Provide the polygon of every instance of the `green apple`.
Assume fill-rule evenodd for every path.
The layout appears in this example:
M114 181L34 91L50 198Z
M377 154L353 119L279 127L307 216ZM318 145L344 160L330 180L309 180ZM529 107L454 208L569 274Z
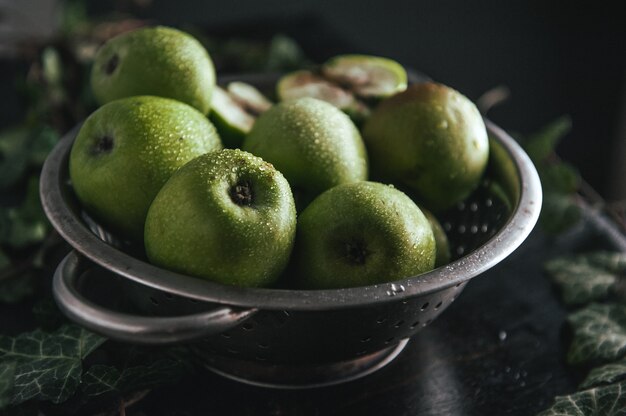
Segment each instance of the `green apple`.
M145 231L145 247L149 260L155 264L168 269L220 283L239 286L261 287L273 284L288 263L295 235L296 225L295 205L288 182L272 165L249 153L236 149L225 149L221 151L201 156L181 168L165 185L154 200L147 215Z
M408 89L382 102L365 124L363 136L370 156L373 176L403 185L416 192L427 207L436 211L450 207L467 197L478 185L488 162L489 145L485 125L477 108L469 99L453 89L443 85L431 82L411 85Z
M366 151L360 133L348 116L334 106L323 101L311 98L302 98L277 104L260 116L256 121L250 133L243 142L243 149L256 155L271 163L283 173L293 188L309 197L315 196L322 192L339 184L366 180L368 171Z
M336 186L317 197L299 216L295 254L295 268L299 287L311 289L338 288L370 285L397 280L429 271L434 267L436 254L435 240L429 222L417 205L405 194L391 186L373 182L358 182Z
M177 169L192 159L202 154L221 149L221 142L213 126L204 115L192 107L178 101L158 97L140 96L116 100L102 106L86 119L80 130L71 150L69 165L69 171L75 193L86 210L99 221L125 237L142 240L145 217L150 204L162 186Z
M438 219L429 211L421 207L420 208L428 220L434 235L436 248L436 254L435 267L439 267L448 264L451 258L450 247L449 241L444 229Z
M187 103L205 114L209 112L212 94L215 84L215 70L209 54L197 40L188 34L175 29L164 27L154 27L140 29L119 35L111 39L98 50L91 72L91 86L96 99L102 104L124 97L143 95L151 95L171 98Z

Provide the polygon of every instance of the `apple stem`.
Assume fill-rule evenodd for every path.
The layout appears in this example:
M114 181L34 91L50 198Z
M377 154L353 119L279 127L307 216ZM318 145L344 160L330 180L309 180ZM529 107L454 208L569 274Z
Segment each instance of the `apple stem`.
M111 152L114 146L114 141L112 137L107 136L103 136L98 138L95 143L93 147L93 155L97 155Z
M346 257L350 263L358 265L364 265L369 254L364 243L359 241L352 241L345 244L346 252Z
M253 196L252 187L249 181L243 181L245 182L240 182L233 186L231 188L229 193L232 200L235 204L242 206L251 206L253 201Z
M115 70L117 67L119 63L119 56L115 53L106 63L104 67L105 72L107 75L111 75Z

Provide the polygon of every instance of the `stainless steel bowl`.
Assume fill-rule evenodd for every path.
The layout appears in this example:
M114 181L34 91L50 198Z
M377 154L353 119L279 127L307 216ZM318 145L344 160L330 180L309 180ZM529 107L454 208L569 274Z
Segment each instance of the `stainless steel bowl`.
M399 353L409 338L428 325L452 303L467 282L502 261L526 239L537 221L542 201L541 185L533 164L517 143L500 128L486 120L490 141L490 160L484 184L468 199L440 217L449 236L456 259L447 265L430 272L385 284L333 290L299 290L243 288L222 285L183 275L148 264L141 251L117 242L113 235L92 220L83 212L74 195L68 173L68 156L78 128L67 134L48 157L41 176L41 197L45 211L53 226L74 249L59 265L54 278L54 293L59 306L70 319L92 330L121 341L152 344L191 342L210 368L225 375L254 384L288 387L328 385L362 376L383 366ZM262 90L272 91L276 76L255 76L237 78L255 84Z

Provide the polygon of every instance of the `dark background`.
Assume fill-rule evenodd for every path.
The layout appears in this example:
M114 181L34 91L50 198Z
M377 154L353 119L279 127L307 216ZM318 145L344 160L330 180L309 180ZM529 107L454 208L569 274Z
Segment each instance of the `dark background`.
M209 33L265 38L279 31L293 36L314 61L321 61L335 54L344 52L367 53L391 57L457 89L474 100L491 88L502 85L510 89L510 99L489 112L489 118L511 132L531 133L564 113L573 119L573 130L558 147L560 155L578 167L586 180L608 200L626 199L625 167L626 150L626 16L620 9L620 2L483 1L442 0L436 1L285 0L245 1L160 0L118 1L89 2L89 13L97 17L118 9L163 24L177 26L192 24L202 27ZM0 104L0 126L5 126L19 117L20 111L12 84L13 75L24 69L4 57L0 61L0 83L3 99ZM15 0L0 0L0 27L13 17L2 8ZM51 0L21 0L27 3L57 3ZM39 20L51 20L43 15Z

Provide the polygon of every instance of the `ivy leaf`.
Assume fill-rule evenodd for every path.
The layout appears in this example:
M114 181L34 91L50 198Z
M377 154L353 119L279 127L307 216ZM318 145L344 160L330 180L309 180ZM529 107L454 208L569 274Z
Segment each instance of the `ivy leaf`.
M567 359L570 364L577 364L592 362L608 362L621 358L626 352L626 305L614 304L600 304L594 303L568 316L568 322L574 332L574 337L569 349Z
M47 400L57 403L63 402L75 393L79 385L82 372L82 360L106 340L75 325L67 325L52 333L46 333L40 330L21 334L15 337L0 336L0 357L5 362L15 361L16 365L14 377L14 385L11 403L15 405L32 399L41 400Z
M29 164L28 144L31 133L31 129L27 127L17 127L2 132L0 135L0 189L6 188L12 185L23 175Z
M537 416L626 416L626 382L590 389L566 396L556 396L554 405L550 408L538 414Z
M1 409L10 404L13 389L13 385L16 363L12 361L6 362L0 362L0 409Z
M545 268L552 280L561 290L563 302L567 305L581 305L607 298L626 269L626 255L621 253L598 252L585 255L559 257L546 263Z
M82 391L89 396L96 396L113 391L118 392L122 394L145 389L159 385L174 382L184 374L185 366L179 361L168 358L162 358L145 364L127 367L120 370L114 367L106 365L94 365L84 374L83 378Z
M570 116L562 116L549 124L536 133L528 137L525 143L525 147L526 151L532 160L537 163L546 159L553 153L560 140L571 130L572 124Z
M623 360L592 369L584 381L581 383L580 388L585 389L602 385L612 384L616 382L620 382L626 379L626 359Z

